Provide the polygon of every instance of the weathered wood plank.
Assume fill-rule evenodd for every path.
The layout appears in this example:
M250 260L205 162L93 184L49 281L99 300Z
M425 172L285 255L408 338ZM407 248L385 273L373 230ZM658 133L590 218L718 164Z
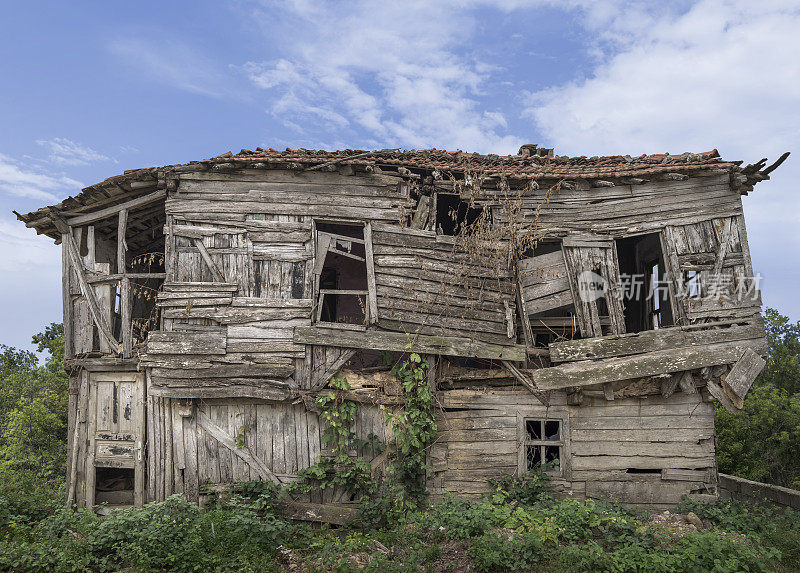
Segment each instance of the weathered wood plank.
M266 466L266 464L254 455L248 446L241 448L237 447L236 441L225 431L214 423L204 411L198 409L197 414L198 423L221 444L246 463L264 479L268 479L279 485L281 482L277 476Z
M368 330L364 332L350 331L320 327L296 327L294 333L294 342L305 344L354 348L369 348L377 350L406 351L410 348L419 353L437 354L517 361L522 361L525 357L525 347L520 345L506 346L477 342L464 338L406 334L382 331Z
M555 367L536 370L528 370L530 377L540 390L549 390L570 387L581 387L619 380L627 380L660 374L677 372L737 361L748 347L754 346L760 351L765 351L765 343L763 339L748 340L711 344L700 347L686 347L656 351L645 354L586 362L582 361L563 364Z
M227 337L225 333L219 332L176 332L154 331L149 333L147 343L147 354L161 354L180 355L184 354L211 355L224 355L226 351Z
M740 326L723 323L718 327L713 323L704 324L700 330L699 325L686 327L669 327L635 333L598 337L594 338L551 343L549 347L551 360L556 363L583 360L594 360L619 356L625 356L661 350L690 346L701 346L721 342L740 340L757 339L763 336L764 330L760 321L753 321L752 323Z
M732 368L730 372L722 378L722 386L725 392L737 408L743 409L743 400L756 378L766 366L766 361L759 355L752 350L748 348Z

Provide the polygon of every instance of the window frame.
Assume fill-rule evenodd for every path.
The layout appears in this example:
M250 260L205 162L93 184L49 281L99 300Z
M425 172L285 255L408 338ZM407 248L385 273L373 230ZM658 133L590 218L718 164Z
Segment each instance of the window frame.
M571 476L571 455L569 421L569 415L566 410L549 408L547 410L529 411L521 411L517 413L517 431L518 455L517 472L520 476L529 471L527 465L527 446L539 446L554 445L560 447L559 462L559 470L546 470L547 474L553 477L569 480ZM561 431L561 438L557 443L543 439L537 440L529 440L525 423L530 420L537 420L542 422L551 421L556 421L560 423Z
M371 325L377 323L378 317L377 296L376 291L371 222L367 220L342 218L324 218L314 217L312 221L312 308L311 321L313 325L353 330L364 330ZM363 230L363 239L347 237L347 240L364 245L365 256L364 263L366 268L367 290L359 291L365 298L365 324L353 324L323 321L320 319L324 294L354 294L356 291L345 289L321 289L320 284L321 271L324 266L324 261L319 265L319 232L316 223L336 224L354 227L362 226ZM322 255L326 257L332 246L334 251L341 252L335 249L335 240ZM338 237L334 232L326 234ZM320 272L317 271L318 264Z

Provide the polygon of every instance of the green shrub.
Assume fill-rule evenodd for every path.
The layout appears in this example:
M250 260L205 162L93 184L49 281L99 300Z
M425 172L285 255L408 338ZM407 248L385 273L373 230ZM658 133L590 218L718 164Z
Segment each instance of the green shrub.
M495 495L500 497L493 497L499 501L512 502L528 505L533 505L539 502L553 500L549 490L549 477L544 470L544 468L531 470L520 476L506 474L496 479L488 480Z
M489 532L480 537L475 539L467 551L472 558L478 571L487 572L521 571L526 570L539 561L542 556L544 547L542 541L536 534L528 533L523 536L510 535L506 532Z

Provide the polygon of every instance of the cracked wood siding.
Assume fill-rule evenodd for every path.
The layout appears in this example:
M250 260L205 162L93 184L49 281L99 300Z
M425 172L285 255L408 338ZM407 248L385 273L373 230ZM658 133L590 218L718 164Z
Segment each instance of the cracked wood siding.
M522 201L522 212L523 220L531 223L536 222L537 230L544 234L557 236L569 232L592 232L619 235L632 235L660 229L666 224L684 225L717 218L742 215L741 196L731 188L728 173L706 176L696 175L684 181L654 181L637 185L617 185L613 187L596 187L588 189L563 189L546 197L548 189L544 187L525 194ZM492 208L494 222L502 222L508 219L500 205Z
M437 420L440 433L431 457L436 494L447 492L468 495L478 495L490 492L489 479L517 471L519 445L518 438L518 416L544 418L556 411L568 414L569 473L552 481L560 491L571 491L577 497L613 497L640 507L651 505L659 508L675 506L682 496L699 490L712 491L716 484L713 404L701 400L700 396L678 393L665 400L660 395L618 399L608 403L602 396L588 398L582 406L567 406L564 391L552 392L550 409L544 407L530 392L505 388L488 390L466 389L440 390L439 395L443 408ZM669 471L680 470L697 470L697 475L689 474L671 478Z
M455 237L437 236L433 232L376 224L372 230L378 312L378 325L387 330L439 336L475 338L480 341L504 345L514 345L517 337L509 338L506 315L506 303L516 307L511 276L505 266L506 256L501 244L496 249L497 256L468 255L460 252Z
M216 491L214 487L263 478L267 471L284 484L295 480L299 471L317 462L327 451L320 440L325 428L317 413L307 410L303 404L277 403L230 398L205 400L186 406L184 401L151 396L147 399L156 419L165 421L165 426L158 425L151 433L150 466L160 468L151 481L152 499L162 501L170 492L185 493L196 499L205 492ZM384 412L378 406L358 404L353 433L366 442L371 434L377 441L385 444L392 434L386 425ZM310 493L310 501L320 503L341 502L346 492L336 489ZM357 453L370 459L376 455L362 447ZM244 452L233 451L241 445L245 448Z

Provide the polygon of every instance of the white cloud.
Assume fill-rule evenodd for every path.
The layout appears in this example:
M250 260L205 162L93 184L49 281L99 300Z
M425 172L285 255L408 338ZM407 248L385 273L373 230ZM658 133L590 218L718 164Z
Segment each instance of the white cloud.
M4 304L3 319L0 323L0 344L7 344L30 349L29 338L33 333L41 331L48 323L61 321L61 279L60 248L54 245L52 239L37 235L18 221L2 216L0 222L0 269L3 279L0 283L0 299Z
M286 21L275 24L276 5L270 4L261 16L266 33L272 34L284 30L284 57L266 62L249 62L242 68L255 85L268 91L273 98L268 111L282 120L312 131L318 127L350 131L350 137L362 142L366 136L385 146L456 148L499 153L516 151L523 139L506 134L508 120L499 110L482 110L481 98L491 87L488 83L494 68L467 54L477 23L473 14L457 2L428 2L411 0L403 3L376 3L363 1L350 4L293 2ZM485 2L505 9L501 2Z
M81 145L73 141L66 138L54 138L50 140L36 140L37 144L49 150L50 154L48 160L52 163L64 166L83 166L98 162L109 161L113 161L111 158L100 153L89 147Z
M613 3L602 24L614 32L605 34L599 50L603 57L590 77L530 95L528 113L557 153L581 155L700 151L718 148L723 157L751 162L765 156L775 159L783 151L800 149L800 114L796 113L800 95L800 6L795 2L775 0L754 3L743 0L700 0L683 12L663 14L640 21ZM793 187L800 174L797 159L791 158L772 175L773 181L760 184L745 203L754 266L764 274L764 301L800 318L800 303L795 294L800 275L796 254L800 249L800 198ZM586 16L586 26L602 25Z
M122 60L126 65L139 71L150 80L196 94L222 99L239 99L243 96L232 84L232 76L226 67L221 65L198 49L180 41L168 39L163 35L152 38L120 38L110 42L109 51Z
M69 190L76 191L83 187L82 183L66 176L47 174L22 165L17 161L0 153L0 191L14 196L38 199L55 202L59 199L54 193Z

